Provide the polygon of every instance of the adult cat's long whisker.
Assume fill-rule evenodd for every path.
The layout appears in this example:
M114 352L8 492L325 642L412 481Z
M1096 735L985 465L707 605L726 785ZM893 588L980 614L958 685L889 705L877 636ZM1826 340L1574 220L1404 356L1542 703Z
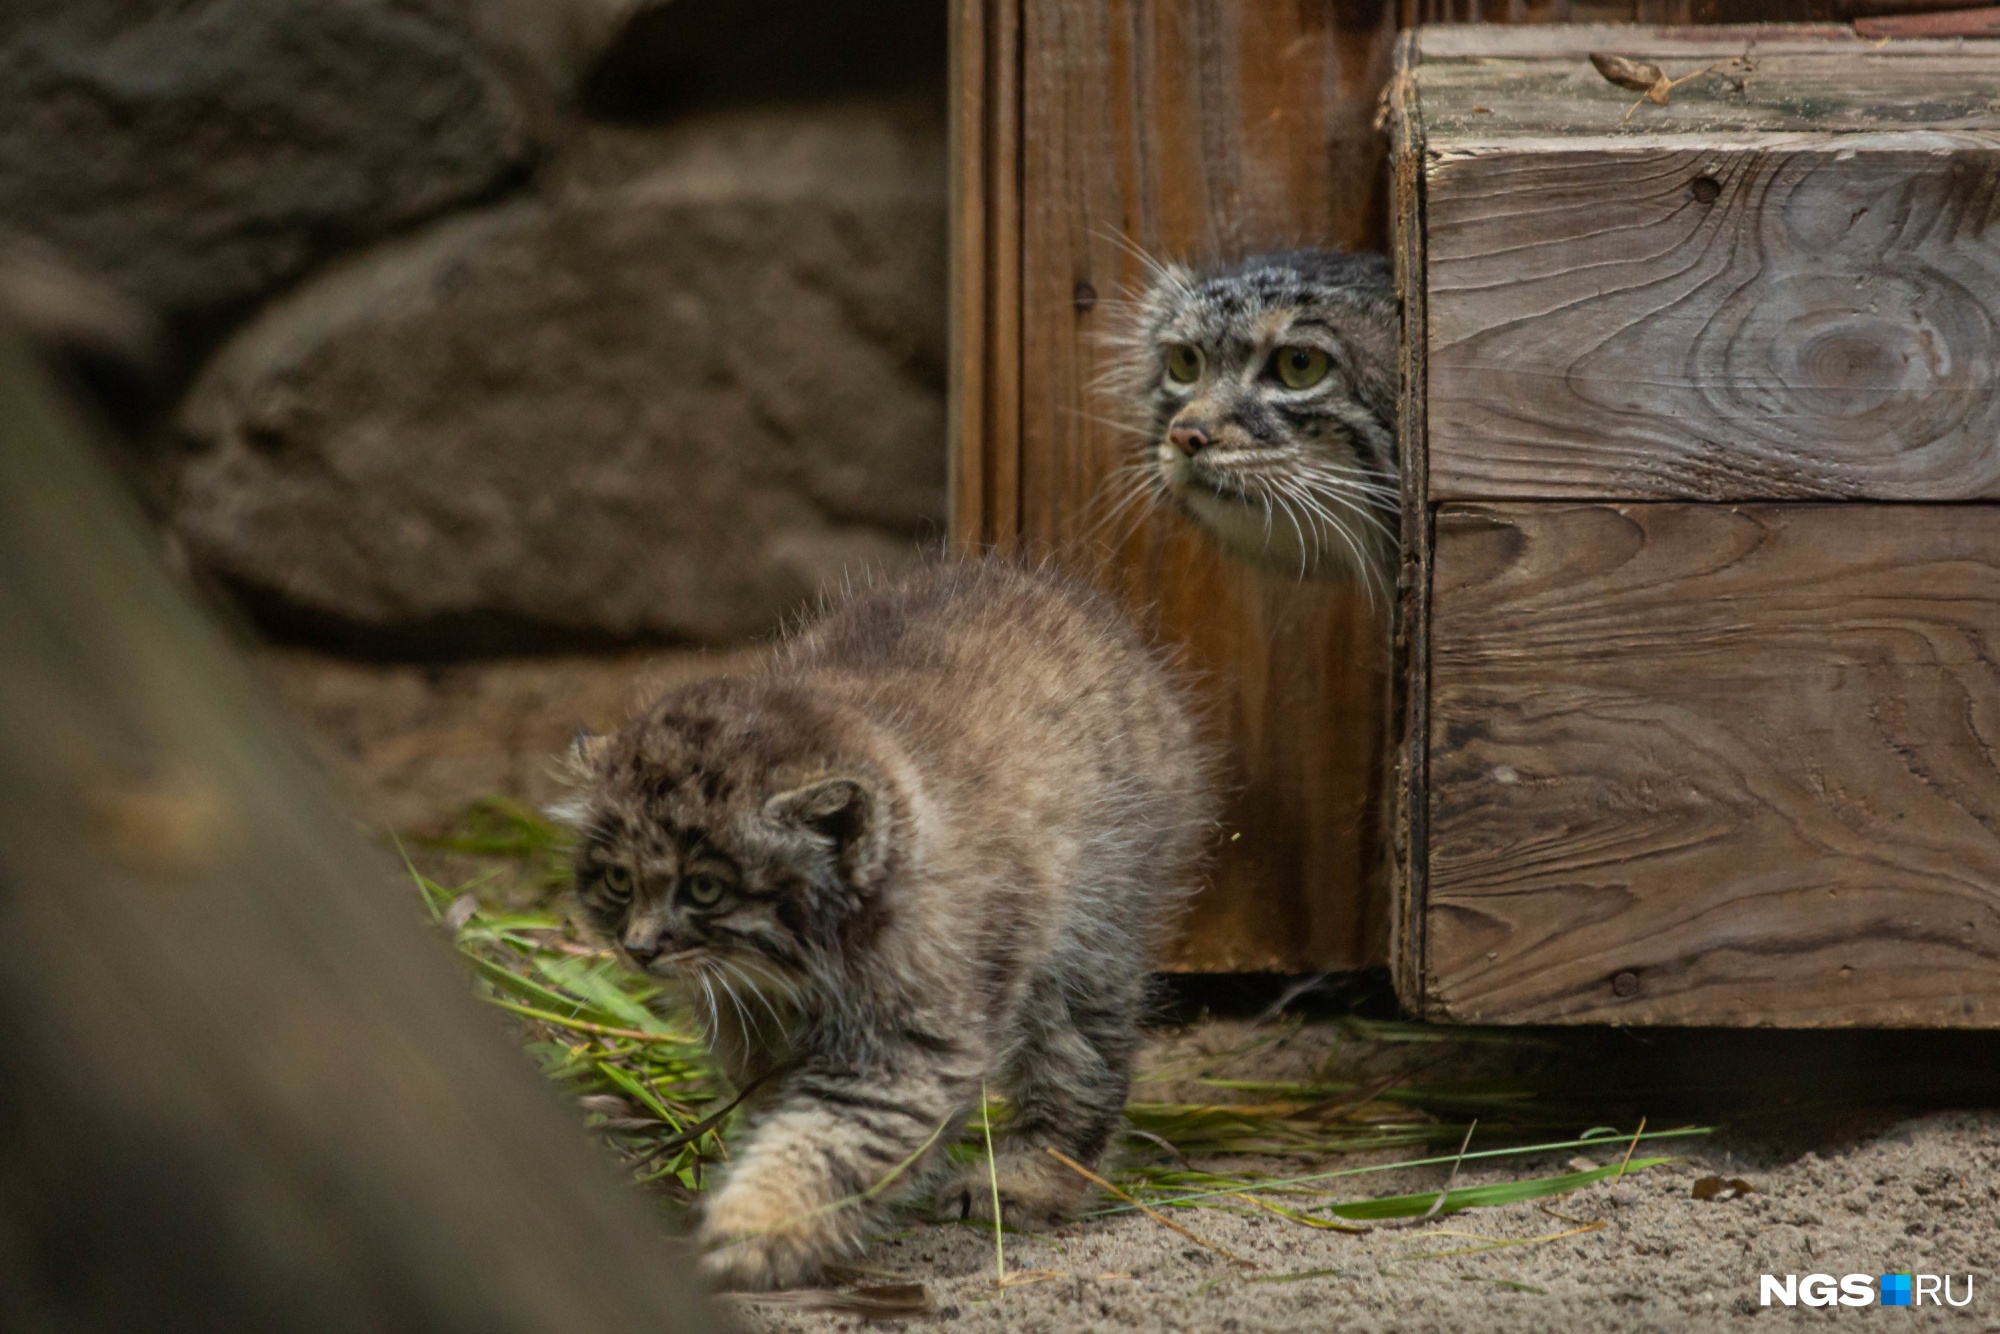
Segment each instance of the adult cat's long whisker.
M1385 536L1393 540L1398 534L1387 524L1383 507L1370 503L1357 501L1337 487L1323 485L1323 478L1301 479L1300 483L1309 495L1316 492L1324 501L1337 504L1352 511L1357 518L1372 525Z
M1155 433L1131 423L1074 408L1065 407L1061 410L1066 414L1097 425L1102 426L1151 442L1155 439Z
M1105 478L1100 490L1122 480L1127 483L1124 494L1085 534L1085 541L1095 541L1123 515L1135 505L1145 501L1131 524L1114 535L1113 544L1122 544L1161 497L1162 488L1153 469L1141 463L1123 465Z
M1296 485L1284 479L1279 479L1283 494L1288 498L1287 509L1296 504L1299 512L1311 534L1311 566L1305 563L1302 549L1302 565L1300 579L1304 579L1310 568L1317 568L1324 554L1324 544L1321 524L1314 521L1311 502Z
M1362 585L1372 610L1377 607L1375 582L1376 574L1375 563L1364 549L1364 545L1353 532L1301 483L1287 479L1284 483L1291 495L1321 519L1326 527L1345 544L1353 558L1354 570Z
M1302 582L1310 572L1311 568L1304 529L1283 492L1268 493L1271 500L1275 501L1280 511L1293 526L1298 540L1300 557L1299 577Z

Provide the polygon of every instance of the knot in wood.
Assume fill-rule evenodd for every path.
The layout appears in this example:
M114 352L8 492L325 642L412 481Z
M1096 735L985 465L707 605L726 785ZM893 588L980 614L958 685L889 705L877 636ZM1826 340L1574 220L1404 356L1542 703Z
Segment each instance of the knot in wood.
M1073 290L1073 305L1080 314L1093 310L1098 301L1098 295L1094 287L1089 282L1078 282Z

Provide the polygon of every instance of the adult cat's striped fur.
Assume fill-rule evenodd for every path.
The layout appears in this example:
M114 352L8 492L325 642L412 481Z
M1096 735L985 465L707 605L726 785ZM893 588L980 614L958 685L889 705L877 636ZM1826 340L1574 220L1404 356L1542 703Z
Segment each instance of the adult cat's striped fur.
M1121 1118L1154 949L1192 885L1215 805L1205 754L1174 676L1108 599L1078 583L998 562L936 562L890 585L845 597L790 640L761 673L694 684L666 695L616 734L583 742L576 757L577 885L586 910L638 967L688 986L711 1023L715 1048L740 1086L759 1080L749 1136L703 1215L704 1265L726 1285L761 1288L799 1282L860 1242L876 1211L920 1177L988 1086L1013 1105L998 1161L1004 1215L1020 1223L1060 1215L1084 1183L1043 1151L1050 1145L1087 1165L1098 1161ZM966 1182L945 1181L939 1199L972 1212L991 1199L983 1160ZM865 1206L855 1201L915 1154L920 1161Z

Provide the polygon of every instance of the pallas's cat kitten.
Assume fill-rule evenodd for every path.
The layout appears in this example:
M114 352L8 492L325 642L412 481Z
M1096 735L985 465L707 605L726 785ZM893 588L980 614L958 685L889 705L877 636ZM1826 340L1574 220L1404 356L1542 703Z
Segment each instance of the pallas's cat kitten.
M1168 495L1231 550L1249 558L1310 576L1355 578L1385 590L1400 504L1396 436L1400 312L1387 259L1377 255L1307 250L1258 255L1226 268L1200 274L1179 265L1160 265L1120 336L1108 379L1141 417L1148 456L1139 466L1140 494Z
M1013 1107L997 1162L1004 1217L1019 1222L1059 1216L1086 1183L1044 1151L1051 1146L1088 1166L1099 1160L1122 1115L1154 948L1192 883L1215 809L1203 750L1174 676L1107 599L1072 582L998 563L938 562L887 586L847 596L802 630L758 674L696 683L665 695L617 733L579 743L568 816L580 833L574 862L582 905L634 965L689 989L712 1029L712 1043L740 1088L758 1081L747 1138L702 1217L703 1264L725 1285L757 1288L798 1282L859 1243L873 1216L941 1157L985 1085ZM992 1211L984 1157L937 1193L947 1209Z

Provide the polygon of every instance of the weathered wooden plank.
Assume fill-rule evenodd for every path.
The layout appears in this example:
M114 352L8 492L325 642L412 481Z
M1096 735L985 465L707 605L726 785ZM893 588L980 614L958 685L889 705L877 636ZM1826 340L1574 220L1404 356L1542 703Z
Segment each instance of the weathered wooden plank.
M1427 810L1428 628L1431 579L1426 436L1426 296L1422 177L1424 139L1415 82L1410 76L1417 37L1408 32L1399 39L1395 75L1387 89L1394 218L1392 249L1402 306L1401 389L1398 425L1402 494L1397 620L1389 731L1394 749L1388 808L1390 967L1400 1000L1413 1011L1422 1008L1421 982L1424 947L1424 851Z
M1573 149L1537 144L1518 152L1431 153L1426 174L1429 459L1431 500L1526 497L1703 499L1848 498L1953 500L2000 497L2000 214L2000 135L1822 135L1784 147L1672 146Z
M1821 52L1774 55L1748 42L1732 51L1671 57L1643 47L1640 52L1672 78L1715 70L1675 86L1668 106L1642 102L1638 94L1604 80L1583 54L1492 62L1425 63L1417 68L1427 138L1434 149L1508 146L1527 138L1562 140L1756 142L1755 136L1799 133L2000 130L2000 53L1914 56L1903 53ZM1729 60L1749 55L1755 69L1731 69Z
M986 458L988 442L987 397L989 249L987 215L990 190L987 159L988 127L987 29L985 0L952 0L949 18L949 82L953 91L948 129L950 235L948 313L950 347L946 439L952 544L962 549L976 549L990 541L986 479Z
M1018 545L1020 485L1020 143L1021 113L1019 0L954 0L951 35L953 234L948 448L951 465L951 536L960 549L1014 551Z
M1387 615L1354 589L1255 570L1220 550L1176 512L1158 512L1129 535L1101 528L1116 472L1140 446L1113 421L1120 409L1089 388L1109 352L1100 339L1120 317L1117 300L1147 280L1133 249L1203 263L1296 243L1378 248L1382 243L1381 141L1371 122L1393 43L1394 10L1379 0L1307 5L1243 5L1215 0L1025 0L1023 9L1021 534L1026 551L1048 551L1114 586L1187 656L1230 754L1228 829L1210 887L1198 896L1175 966L1192 969L1302 971L1380 962L1386 942L1374 793L1380 777Z
M1969 1026L2000 1024L2000 506L1444 505L1436 515L1431 641L1430 818L1426 999L1433 1015L1476 1022Z
M1788 4L1735 1L1718 7L1728 11L1721 22L1689 16L1698 21L1561 22L1539 24L1449 23L1423 27L1414 34L1416 59L1428 67L1443 62L1482 62L1547 58L1583 58L1591 51L1641 52L1649 59L1704 61L1733 57L1752 44L1760 57L1844 51L1873 58L1927 57L1939 54L1977 54L1958 41L1909 41L1888 45L1859 39L1846 23L1786 21ZM1873 12L1887 12L1892 6L1881 3ZM1962 4L1963 0L1949 0L1939 8ZM1828 4L1827 13L1840 6Z

